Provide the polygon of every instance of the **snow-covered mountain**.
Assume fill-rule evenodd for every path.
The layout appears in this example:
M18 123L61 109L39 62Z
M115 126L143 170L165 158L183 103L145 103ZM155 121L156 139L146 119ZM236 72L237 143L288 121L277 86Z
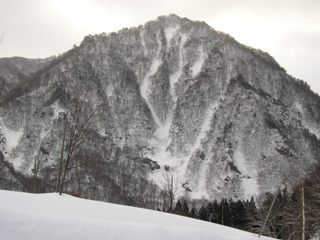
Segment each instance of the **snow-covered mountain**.
M68 100L78 91L90 97L89 101L103 112L102 120L95 126L92 139L76 157L89 158L98 155L99 166L87 166L81 171L87 178L72 178L77 192L96 191L97 198L110 199L110 195L150 198L159 186L163 185L163 174L169 169L181 183L188 182L192 198L246 198L263 192L276 190L288 182L293 183L308 172L320 160L320 98L302 81L293 78L267 53L243 45L224 33L218 32L203 22L197 22L174 15L160 17L137 28L123 29L118 32L85 37L81 44L64 54L49 61L32 74L30 68L21 68L20 72L29 76L18 81L4 70L0 71L0 81L15 84L0 94L0 133L7 163L11 163L14 170L26 174L31 174L34 156L40 151L47 156L42 164L41 175L47 179L54 179L59 149L59 135L61 131L60 113L69 107ZM91 186L100 186L95 191ZM3 170L1 174L11 174Z
M51 240L60 239L67 240L80 239L97 240L101 239L120 240L124 240L129 238L133 240L146 240L181 239L192 240L196 239L245 240L257 239L258 235L220 225L184 217L171 214L119 205L81 199L66 195L60 196L57 194L34 194L5 191L0 191L1 204L0 207L0 231L2 240L21 239L27 239L40 240L44 239ZM266 237L262 237L258 239L265 240L273 239Z
M2 97L8 93L13 87L26 80L27 77L44 67L50 62L51 58L41 59L28 59L20 57L13 57L11 58L0 58L0 83L1 87L0 92L0 97Z

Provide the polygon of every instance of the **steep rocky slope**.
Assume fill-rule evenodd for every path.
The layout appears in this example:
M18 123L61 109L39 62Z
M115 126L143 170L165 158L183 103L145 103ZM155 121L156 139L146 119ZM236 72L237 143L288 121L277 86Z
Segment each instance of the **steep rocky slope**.
M2 148L6 153L5 157L15 170L30 175L34 157L41 151L45 156L42 175L50 179L55 177L54 167L59 154L59 135L61 131L61 113L70 107L69 100L80 92L86 95L91 105L103 110L102 120L94 127L90 141L76 157L87 158L98 152L99 164L106 163L106 167L99 167L99 174L89 166L82 172L92 180L79 180L78 191L83 191L90 185L108 186L107 194L131 196L139 192L139 197L146 198L150 197L143 189L146 183L153 192L157 187L150 182L163 185L163 174L169 169L180 183L188 182L194 198L218 198L225 197L244 198L283 187L287 182L296 183L320 159L320 97L311 91L306 84L288 75L271 56L264 52L242 45L226 34L218 32L203 22L196 22L172 15L162 17L136 28L124 29L116 33L87 36L80 45L59 57L24 81L12 81L13 86L1 94L0 122L2 138ZM19 72L26 75L32 71L27 67ZM4 74L0 71L0 79L6 79Z
M0 58L0 82L1 86L0 93L0 97L2 97L8 93L14 86L19 84L28 78L32 74L36 72L47 65L53 58L39 59L28 59L20 57L14 57L10 58Z

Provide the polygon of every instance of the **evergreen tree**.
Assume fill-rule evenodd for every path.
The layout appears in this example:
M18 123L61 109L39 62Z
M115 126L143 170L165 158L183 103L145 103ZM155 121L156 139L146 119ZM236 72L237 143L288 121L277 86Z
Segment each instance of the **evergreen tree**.
M216 199L213 203L213 215L212 222L216 223L220 223L219 221L220 217L219 219L220 213L220 207Z
M183 211L183 215L188 216L189 216L189 208L188 204L186 200L184 200L182 206Z
M208 221L211 222L213 222L214 214L214 207L212 203L210 202L207 206Z
M230 226L232 222L231 219L231 217L229 205L227 200L226 199L222 199L219 205L218 215L217 222L220 224Z
M233 217L233 227L241 229L244 229L246 221L246 213L244 205L245 204L241 201L239 200L231 206L231 210Z
M208 218L206 208L202 205L200 209L199 210L199 215L198 213L199 219L206 221L207 221Z
M192 208L190 212L189 216L193 218L197 218L197 216L195 208Z
M176 204L175 208L173 212L176 214L183 215L184 212L183 209L182 205L179 199Z
M229 213L229 219L228 226L233 227L235 227L235 221L237 217L238 213L237 211L238 211L237 207L236 202L234 202L231 198L228 202L229 210L228 209Z
M230 210L230 207L228 202L227 199L224 199L223 210L224 223L223 224L227 226L232 226L232 218Z
M258 220L258 214L256 205L253 197L252 196L250 201L246 200L245 204L244 202L245 213L246 219L245 217L244 224L244 229L248 231L258 232L258 230L253 230L259 228L259 226L260 225L256 224Z

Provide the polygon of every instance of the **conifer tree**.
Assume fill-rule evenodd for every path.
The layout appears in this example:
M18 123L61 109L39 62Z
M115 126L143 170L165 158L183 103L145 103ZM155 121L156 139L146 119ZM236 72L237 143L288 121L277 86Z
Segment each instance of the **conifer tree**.
M213 222L214 216L214 207L212 203L210 202L207 206L208 221L211 222Z
M190 212L189 216L193 218L197 218L197 216L195 208L192 208Z
M176 214L183 215L184 211L183 210L182 205L180 201L181 200L178 200L175 207L174 212Z
M186 200L184 200L182 205L183 215L188 216L189 214L189 208L188 204Z
M220 217L219 219L220 213L219 215L220 211L220 208L218 203L216 199L213 203L213 215L212 222L216 223L220 223L219 221Z
M208 218L206 208L202 205L200 209L199 210L199 215L198 213L199 219L206 221L207 221Z

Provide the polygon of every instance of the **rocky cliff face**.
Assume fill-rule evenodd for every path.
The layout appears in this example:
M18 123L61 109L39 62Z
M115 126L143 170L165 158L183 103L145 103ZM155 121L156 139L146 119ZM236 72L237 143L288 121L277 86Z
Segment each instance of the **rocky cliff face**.
M34 157L41 150L46 156L42 166L52 178L59 150L59 136L61 129L60 113L69 108L68 100L80 92L89 96L88 101L97 108L104 110L102 120L93 128L95 147L89 143L83 147L85 153L79 153L78 158L98 151L100 162L109 164L106 169L101 168L101 172L109 181L100 183L94 169L83 171L95 181L83 180L81 186L111 184L120 196L125 191L133 193L139 188L144 198L142 181L149 186L163 185L163 172L170 169L181 183L188 181L194 198L244 198L283 187L287 182L294 183L307 173L320 159L320 97L311 91L306 84L288 75L268 53L242 45L229 36L214 30L203 22L194 22L171 14L136 28L124 29L116 33L87 36L79 46L52 60L44 68L33 67L22 67L15 76L6 73L11 70L1 65L0 80L4 87L1 93L0 123L2 139L2 147L7 159L17 171L30 174ZM124 176L134 180L129 185L123 180Z

